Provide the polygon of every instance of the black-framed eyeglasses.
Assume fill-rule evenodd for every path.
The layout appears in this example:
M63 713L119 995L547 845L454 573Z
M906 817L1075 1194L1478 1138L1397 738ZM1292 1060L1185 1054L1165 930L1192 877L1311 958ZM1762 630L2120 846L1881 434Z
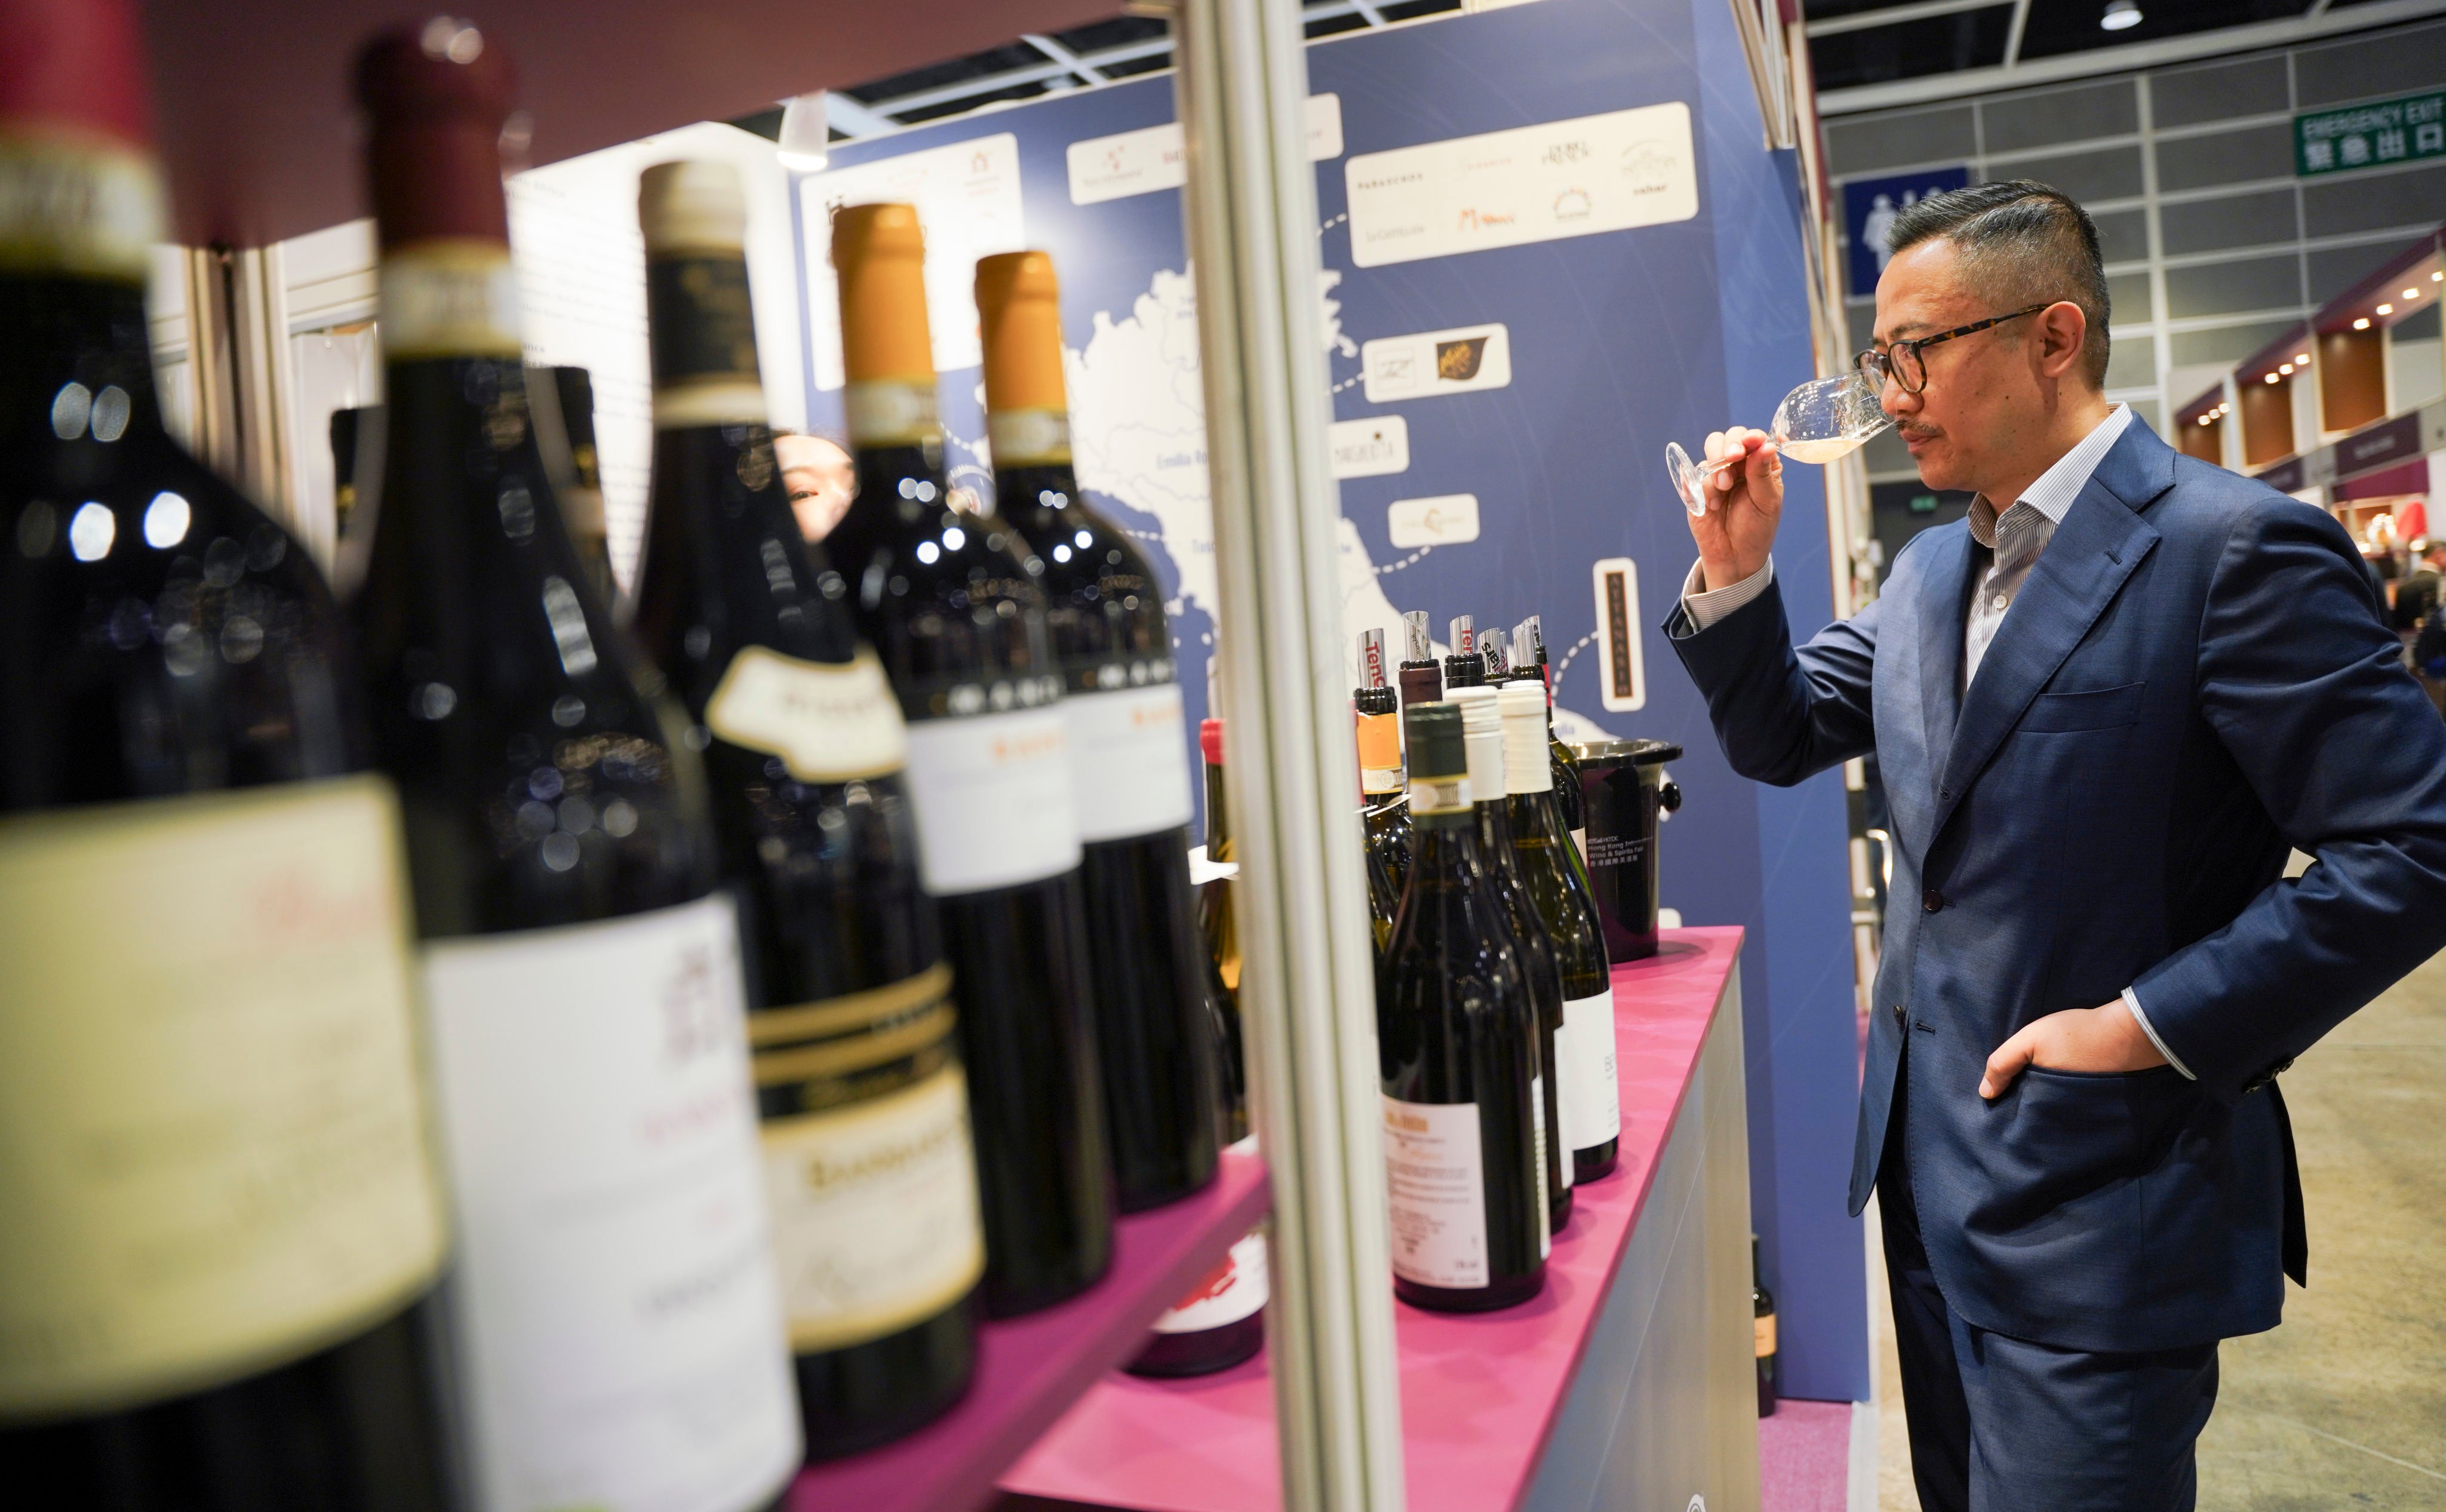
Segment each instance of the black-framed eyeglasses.
M1927 375L1923 352L1929 347L1984 331L2050 308L2052 301L1988 318L1929 336L1890 343L1883 350L1873 348L1859 352L1854 359L1855 368L1880 384L1890 377L1907 393L1916 394L1924 390Z

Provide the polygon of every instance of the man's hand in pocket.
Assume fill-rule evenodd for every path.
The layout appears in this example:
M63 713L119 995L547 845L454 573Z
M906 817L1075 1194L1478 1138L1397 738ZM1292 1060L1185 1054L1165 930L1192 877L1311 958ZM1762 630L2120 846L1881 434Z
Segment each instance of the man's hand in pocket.
M2026 1068L2035 1065L2042 1068L2079 1072L2130 1072L2162 1066L2168 1063L2120 997L2096 1009L2061 1011L2037 1019L2012 1035L1988 1057L1979 1087L1981 1097L1992 1100L2002 1095Z

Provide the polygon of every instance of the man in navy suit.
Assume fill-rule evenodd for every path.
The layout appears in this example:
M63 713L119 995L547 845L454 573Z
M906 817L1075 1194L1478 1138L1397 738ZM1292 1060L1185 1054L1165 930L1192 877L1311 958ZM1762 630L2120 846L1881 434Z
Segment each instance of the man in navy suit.
M1730 763L1746 777L1784 784L1874 750L1891 808L1895 874L1866 1060L1850 1200L1856 1214L1878 1190L1916 1482L1928 1512L2164 1512L2195 1504L2194 1444L2214 1402L2218 1340L2273 1328L2306 1251L2298 1176L2277 1073L2344 1017L2446 944L2446 729L2408 675L2346 534L2324 512L2173 450L2104 390L2109 305L2094 224L2068 197L2026 181L1975 186L1925 200L1896 217L1866 369L1929 486L1976 492L1968 520L1921 533L1899 553L1881 598L1795 649L1768 556L1783 495L1775 445L1758 430L1711 435L1696 568L1665 630L1701 690ZM2281 875L2294 847L2316 862L2297 879Z

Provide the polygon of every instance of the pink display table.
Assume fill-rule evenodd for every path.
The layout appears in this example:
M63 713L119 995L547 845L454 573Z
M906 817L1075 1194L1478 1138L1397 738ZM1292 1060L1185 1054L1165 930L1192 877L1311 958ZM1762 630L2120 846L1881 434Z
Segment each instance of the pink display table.
M1747 1398L1747 1180L1740 1115L1738 991L1729 985L1743 933L1736 927L1668 931L1659 956L1614 970L1623 1123L1620 1166L1609 1178L1576 1189L1573 1217L1553 1246L1545 1291L1528 1305L1475 1316L1430 1313L1396 1303L1409 1508L1416 1512L1501 1512L1527 1503L1601 1319L1612 1329L1617 1275L1648 1216L1661 1167L1677 1172L1649 1249L1661 1257L1685 1253L1672 1242L1711 1181L1724 1213L1713 1248L1738 1251L1738 1314L1714 1320L1707 1384L1673 1381L1668 1389L1712 1403L1717 1420L1748 1407L1749 1423L1716 1424L1711 1432L1749 1435L1747 1495L1705 1490L1709 1508L1757 1504L1754 1400ZM1001 1480L1005 1491L1063 1503L1151 1512L1273 1512L1280 1504L1273 1401L1264 1354L1243 1366L1204 1379L1163 1383L1113 1374L1095 1385ZM1709 1178L1699 1175L1700 1155L1666 1160L1677 1128L1696 1128L1683 1114L1709 1044L1730 1045L1730 1061L1717 1053ZM1628 1419L1590 1401L1571 1431L1571 1452L1598 1481ZM1590 1384L1601 1396L1614 1374L1628 1389L1641 1355L1675 1352L1652 1347L1653 1325L1639 1316L1628 1357L1591 1365ZM1715 1277L1711 1305L1682 1311L1723 1313L1723 1255L1702 1260ZM1585 1479L1572 1465L1557 1480Z
M966 1398L949 1415L904 1440L849 1459L802 1471L789 1498L790 1512L961 1512L990 1500L996 1479L1082 1391L1138 1352L1152 1320L1199 1280L1270 1207L1267 1175L1261 1159L1226 1150L1217 1179L1207 1189L1176 1204L1120 1219L1112 1270L1094 1289L1058 1307L981 1328L976 1377Z

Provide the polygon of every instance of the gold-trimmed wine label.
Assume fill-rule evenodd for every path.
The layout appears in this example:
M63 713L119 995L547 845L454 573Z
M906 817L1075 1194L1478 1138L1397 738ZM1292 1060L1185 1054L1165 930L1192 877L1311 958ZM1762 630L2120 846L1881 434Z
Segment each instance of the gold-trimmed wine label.
M20 272L49 272L139 282L146 278L153 248L166 237L162 192L158 169L149 156L113 142L0 128L0 269Z
M0 1422L113 1409L209 1387L307 1355L384 1318L434 1281L444 1252L445 1225L418 1067L412 965L396 801L385 779L366 777L46 812L0 820Z
M1072 460L1069 416L1066 409L1019 408L989 411L987 417L990 455L995 466L1069 463Z
M848 383L844 389L845 422L853 445L877 446L922 444L940 433L935 386L893 379Z
M390 251L380 266L378 324L386 357L392 361L444 357L517 357L522 355L517 276L506 243L466 236L421 241Z
M813 1002L757 1011L748 1015L748 1042L762 1053L766 1048L862 1030L949 997L952 975L949 962L938 962L921 973L876 988Z
M738 249L718 253L657 252L649 255L647 267L649 344L654 385L652 413L656 430L726 425L766 424L768 413L760 376L746 266Z
M736 653L706 706L706 728L733 745L781 757L792 776L802 782L833 783L877 777L902 769L908 759L908 735L898 704L873 651L862 645L850 664L824 664L791 657L765 647L749 645Z
M985 1257L963 1072L950 1061L932 1073L888 1094L816 1113L766 1121L762 1132L776 1252L792 1347L801 1353L842 1348L894 1333L945 1311L974 1287L984 1272Z

